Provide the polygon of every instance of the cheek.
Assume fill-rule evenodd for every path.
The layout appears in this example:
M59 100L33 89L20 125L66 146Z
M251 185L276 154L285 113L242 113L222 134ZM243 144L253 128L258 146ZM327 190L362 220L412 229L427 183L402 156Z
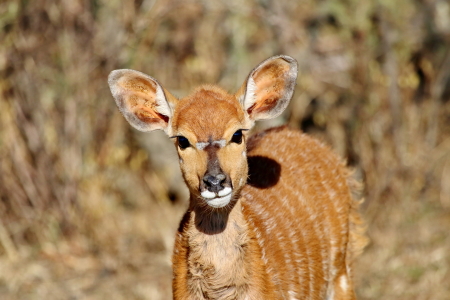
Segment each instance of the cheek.
M219 154L219 157L223 171L227 173L230 177L234 187L242 187L246 182L248 170L246 154L245 155L244 147L229 147L222 149Z
M180 168L182 172L184 178L188 186L192 189L197 190L199 186L200 182L200 177L201 179L206 170L206 156L198 151L192 149L192 150L179 151L180 163Z

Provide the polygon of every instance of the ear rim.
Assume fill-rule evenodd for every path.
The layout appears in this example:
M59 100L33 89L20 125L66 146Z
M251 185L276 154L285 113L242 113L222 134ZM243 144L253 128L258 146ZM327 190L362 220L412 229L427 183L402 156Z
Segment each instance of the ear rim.
M238 94L244 89L245 89L238 99L244 110L252 121L276 118L284 111L289 104L294 92L298 73L298 62L290 56L284 55L277 55L268 58L260 63L251 71L243 85L237 94ZM248 113L248 109L254 105L256 100L256 84L252 77L258 70L269 62L279 59L282 59L288 63L290 67L285 80L285 92L282 98L279 99L275 108L271 110L271 114L257 114L253 116Z
M156 130L162 130L167 132L173 114L174 104L169 101L167 96L174 98L168 91L166 91L156 79L142 72L131 69L117 69L112 71L111 71L108 77L108 83L111 93L120 112L131 126L136 129L143 132L148 132ZM125 98L126 91L120 91L121 87L118 83L122 77L132 74L135 77L141 77L154 83L156 87L156 91L154 99L159 110L155 112L168 118L167 122L163 117L160 122L152 123L147 123L138 118L127 106Z

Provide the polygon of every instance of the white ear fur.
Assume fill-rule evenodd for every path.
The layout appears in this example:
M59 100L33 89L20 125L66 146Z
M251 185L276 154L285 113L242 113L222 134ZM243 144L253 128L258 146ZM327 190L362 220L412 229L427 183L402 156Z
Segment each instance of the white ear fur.
M173 109L168 101L167 101L162 88L158 83L157 85L157 89L156 93L155 100L157 107L158 112L163 115L170 117L173 115Z
M245 111L246 111L255 104L256 100L256 94L255 96L256 90L256 86L255 82L252 77L249 77L247 83L246 91L244 97L244 99L240 102L243 104Z
M157 80L143 73L133 70L127 69L113 70L108 77L108 81L111 92L119 109L127 121L136 129L145 132L160 129L167 131L169 121L172 116L173 108L171 104L167 99L164 90Z

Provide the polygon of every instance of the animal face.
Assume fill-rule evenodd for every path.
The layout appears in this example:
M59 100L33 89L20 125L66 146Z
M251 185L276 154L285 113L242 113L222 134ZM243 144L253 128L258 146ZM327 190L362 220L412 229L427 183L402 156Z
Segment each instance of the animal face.
M192 195L200 201L199 205L206 204L215 208L223 207L229 204L246 182L247 172L246 148L245 143L247 131L251 125L236 97L216 87L209 87L205 86L198 89L191 95L181 100L175 109L171 126L171 131L179 154L181 170Z

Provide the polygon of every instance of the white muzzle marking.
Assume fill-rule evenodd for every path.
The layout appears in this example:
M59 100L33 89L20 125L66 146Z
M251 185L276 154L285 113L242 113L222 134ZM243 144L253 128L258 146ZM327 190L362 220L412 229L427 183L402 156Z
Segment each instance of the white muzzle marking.
M206 199L206 203L210 206L216 208L220 208L226 206L231 200L232 193L232 189L229 187L225 187L223 190L219 191L217 195L214 193L207 190L202 192L201 196Z
M201 195L204 198L208 199L212 199L216 197L216 194L213 192L211 192L207 190L206 190L202 192Z

